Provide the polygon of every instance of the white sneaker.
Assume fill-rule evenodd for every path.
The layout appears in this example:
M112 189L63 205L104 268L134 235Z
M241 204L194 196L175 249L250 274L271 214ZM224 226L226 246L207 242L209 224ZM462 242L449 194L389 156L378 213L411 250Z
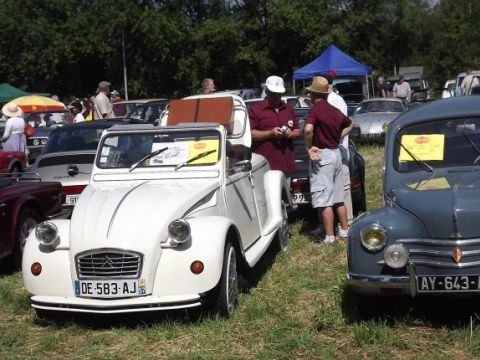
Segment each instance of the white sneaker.
M348 228L346 229L342 229L339 225L338 230L338 237L341 238L348 238L348 232L349 232Z
M334 243L335 241L336 240L334 235L326 235L323 241L323 243L328 244Z

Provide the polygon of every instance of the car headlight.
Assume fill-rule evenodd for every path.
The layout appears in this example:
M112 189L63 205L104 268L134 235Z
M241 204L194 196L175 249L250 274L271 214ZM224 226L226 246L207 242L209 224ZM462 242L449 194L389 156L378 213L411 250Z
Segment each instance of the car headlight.
M188 222L182 219L176 219L178 220L173 220L168 226L168 234L171 239L176 243L179 244L184 243L189 239L191 231L190 226Z
M38 240L42 245L49 246L53 245L58 238L58 229L56 225L48 221L44 221L44 222L37 224L36 228L35 229L35 234Z
M41 144L44 145L47 143L47 139L41 139Z
M38 139L33 139L33 144L34 146L38 146L40 144L40 140Z
M408 250L404 245L400 244L393 244L386 247L384 253L384 260L387 266L396 269L403 268L407 264L409 257Z
M369 251L376 252L382 249L386 243L387 235L386 229L382 226L378 224L371 224L361 230L361 242L364 247Z

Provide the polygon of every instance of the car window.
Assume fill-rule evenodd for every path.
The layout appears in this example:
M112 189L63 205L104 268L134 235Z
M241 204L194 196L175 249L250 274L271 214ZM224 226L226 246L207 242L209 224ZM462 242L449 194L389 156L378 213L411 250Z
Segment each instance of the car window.
M46 153L87 150L96 150L103 131L105 127L98 128L96 127L79 127L69 126L53 131L50 136L44 151Z
M418 160L424 161L433 168L467 166L480 166L480 119L451 119L431 121L412 125L405 128L397 134L395 142L394 162L397 169L402 172L407 172L423 170L424 166L413 158L412 155Z
M403 107L401 103L396 101L369 101L367 102L360 103L357 111L358 113L375 112L403 112Z
M36 112L32 113L26 114L25 119L26 123L30 124L33 128L44 128L63 124L67 122L69 114L68 112Z
M161 153L143 162L137 167L162 167L175 166L179 164L187 162L184 166L202 166L214 164L218 162L220 155L220 137L218 131L210 130L203 130L193 132L178 131L114 134L107 136L102 143L97 158L97 166L104 169L115 168L128 168L153 152L163 150Z

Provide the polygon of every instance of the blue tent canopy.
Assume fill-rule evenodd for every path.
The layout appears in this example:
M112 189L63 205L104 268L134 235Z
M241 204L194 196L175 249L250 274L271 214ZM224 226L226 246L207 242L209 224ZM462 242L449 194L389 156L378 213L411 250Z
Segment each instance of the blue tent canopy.
M326 73L330 70L334 70L337 76L358 76L371 74L372 70L369 66L361 63L349 56L332 44L318 57L311 62L293 73L293 79L298 80L311 79L315 74Z

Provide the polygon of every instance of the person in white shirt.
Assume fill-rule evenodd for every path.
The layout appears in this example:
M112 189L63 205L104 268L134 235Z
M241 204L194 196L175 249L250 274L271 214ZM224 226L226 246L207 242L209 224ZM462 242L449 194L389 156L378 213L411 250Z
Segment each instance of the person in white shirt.
M473 75L471 69L467 70L465 78L462 80L461 87L461 91L462 95L471 95L472 88L479 86L479 82L478 77Z
M22 117L23 113L22 109L18 105L11 103L9 103L3 106L2 110L2 114L8 118L6 124L4 133L2 137L3 147L3 151L10 151L27 152L26 144L25 127L25 122Z
M400 75L398 81L394 84L393 91L394 97L396 97L408 102L410 102L411 98L411 90L410 86L408 82L404 80L404 76Z
M71 112L73 116L73 123L77 123L84 122L85 120L84 115L83 117L82 110L83 110L82 105L80 101L74 101L68 107Z
M113 118L114 117L113 112L113 107L108 97L110 93L110 88L111 84L107 81L101 81L98 86L97 92L97 96L95 97L94 104L94 119L97 120Z

